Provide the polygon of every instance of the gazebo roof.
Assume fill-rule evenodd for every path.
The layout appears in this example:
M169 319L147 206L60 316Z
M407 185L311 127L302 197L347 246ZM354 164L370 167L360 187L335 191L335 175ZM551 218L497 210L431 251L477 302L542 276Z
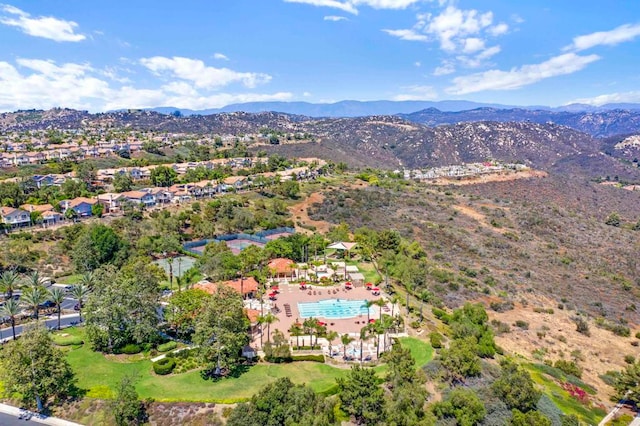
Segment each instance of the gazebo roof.
M357 246L357 243L353 242L337 242L330 244L327 248L331 249L342 250L350 251L352 249Z

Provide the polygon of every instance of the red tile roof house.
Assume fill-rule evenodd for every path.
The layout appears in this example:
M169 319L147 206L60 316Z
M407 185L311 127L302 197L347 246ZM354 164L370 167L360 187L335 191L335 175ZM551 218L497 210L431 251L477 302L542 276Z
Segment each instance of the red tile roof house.
M296 264L293 260L285 258L277 258L270 261L268 265L268 269L273 278L288 278L295 279L296 275L297 275Z
M227 286L242 294L244 298L254 298L257 292L259 285L255 278L251 277L243 277L245 278L213 283L207 280L203 280L195 284L192 288L203 290L210 294L216 293L219 286Z
M2 223L6 226L10 228L15 228L19 227L28 226L31 224L30 214L27 211L10 207L1 207L0 212Z

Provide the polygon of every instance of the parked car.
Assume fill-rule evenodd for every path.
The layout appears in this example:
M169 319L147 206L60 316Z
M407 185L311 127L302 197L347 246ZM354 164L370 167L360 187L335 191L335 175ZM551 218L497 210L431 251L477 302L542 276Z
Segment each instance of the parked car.
M55 303L49 300L46 301L40 305L38 306L41 308L50 308L55 306Z

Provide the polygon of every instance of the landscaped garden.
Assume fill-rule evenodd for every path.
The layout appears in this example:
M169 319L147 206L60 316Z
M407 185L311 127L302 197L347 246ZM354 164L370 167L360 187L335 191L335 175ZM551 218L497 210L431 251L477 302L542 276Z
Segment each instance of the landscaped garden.
M112 398L118 384L127 374L136 377L136 388L141 398L152 398L157 401L188 401L228 403L247 400L265 385L283 377L290 377L293 382L299 384L305 383L315 391L321 393L333 393L336 389L336 378L345 376L349 370L333 367L329 365L315 362L297 362L285 364L271 364L261 363L251 366L241 376L221 379L216 381L202 379L201 370L195 370L184 373L162 376L154 374L149 355L105 355L91 350L88 344L64 346L67 351L67 359L76 375L79 387L87 391L87 397L105 399ZM401 345L409 348L417 366L422 366L432 358L433 350L427 343L415 338L400 338ZM54 342L83 341L85 337L85 330L81 328L71 328L54 334ZM381 374L384 369L380 368L377 372Z

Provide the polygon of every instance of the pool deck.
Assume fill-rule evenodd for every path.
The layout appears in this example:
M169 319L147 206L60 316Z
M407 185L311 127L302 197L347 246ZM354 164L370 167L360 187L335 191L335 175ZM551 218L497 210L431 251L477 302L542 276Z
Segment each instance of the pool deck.
M303 322L298 307L298 302L315 302L328 299L369 300L373 301L382 298L387 299L383 296L373 296L371 292L362 287L354 288L350 290L343 289L345 285L329 287L312 286L311 295L309 290L301 290L298 284L280 284L276 302L270 302L272 306L278 306L279 312L275 315L279 320L271 325L271 332L277 329L284 333L285 337L291 337L288 331L296 321ZM340 319L329 319L320 317L316 319L327 323L328 330L336 331L341 335L346 333L359 336L360 331L367 323L367 313L352 318ZM374 304L370 309L370 318L378 319L380 315L380 308ZM391 302L388 302L386 308L381 308L384 314L390 315L392 310ZM291 317L286 316L285 303L291 307ZM265 303L265 314L270 306ZM259 334L254 340L259 344ZM338 337L334 343L340 342ZM399 309L396 305L395 312Z

